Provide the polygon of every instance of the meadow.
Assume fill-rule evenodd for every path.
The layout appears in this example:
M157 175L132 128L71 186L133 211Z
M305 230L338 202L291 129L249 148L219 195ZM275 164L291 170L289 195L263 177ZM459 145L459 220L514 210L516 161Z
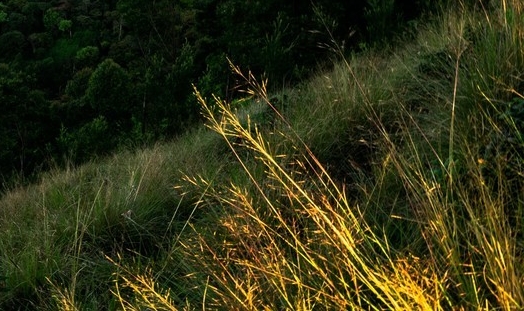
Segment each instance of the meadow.
M0 200L0 310L469 310L515 310L524 308L524 161L524 4L517 0L502 0L476 6L457 5L418 24L414 33L385 48L367 47L363 52L347 54L335 40L327 47L333 51L333 65L294 88L268 93L267 81L231 63L231 69L242 82L245 99L229 102L216 97L204 97L196 87L194 93L206 122L172 141L141 150L123 152L78 166L48 172L35 184L7 192Z

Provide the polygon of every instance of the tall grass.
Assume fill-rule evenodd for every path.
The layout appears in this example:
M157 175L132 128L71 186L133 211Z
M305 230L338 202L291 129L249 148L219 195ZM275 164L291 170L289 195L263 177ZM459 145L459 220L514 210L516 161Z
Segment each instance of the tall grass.
M350 61L343 62L344 78L337 81L352 90L344 92L327 82L323 97L329 111L311 112L310 131L295 137L296 130L281 130L297 151L293 157L281 155L260 130L243 127L228 105L219 99L212 104L217 113L196 93L205 110L211 128L222 135L226 141L239 141L241 146L229 144L234 153L243 148L249 149L264 167L265 177L251 177L249 165L240 156L236 156L251 180L251 185L232 184L228 187L210 190L202 180L207 199L201 203L224 211L217 220L221 227L208 230L199 227L194 241L185 248L209 277L205 289L208 294L205 307L239 309L415 309L519 309L523 307L523 264L519 239L522 202L514 193L522 188L522 176L507 176L500 170L496 179L488 178L486 167L500 168L507 159L483 159L482 150L486 132L497 132L499 108L492 112L496 102L502 107L509 96L519 95L516 71L522 68L519 30L523 24L508 24L506 16L522 11L520 2L502 2L494 14L484 11L485 19L470 15L468 9L450 17L442 27L447 31L436 53L443 53L443 60L433 68L441 72L428 72L404 62L402 71L412 78L412 87L436 86L435 107L421 102L416 111L409 100L388 93L391 85L385 82L377 93L376 84ZM331 124L317 117L330 117L329 104L337 109L339 119L344 118L343 109L355 113L354 119L367 119L379 135L370 135L375 141L372 175L360 188L364 190L360 200L350 201L347 193L303 142L323 133L313 120L324 126ZM250 77L251 94L270 105L263 83L258 84ZM498 49L494 53L477 50L479 45L467 38L469 30L481 42L480 49ZM375 224L372 213L389 215L391 219ZM391 183L400 184L404 195L399 196L390 192ZM499 67L500 56L515 67L508 71ZM432 130L425 120L440 122L439 132ZM416 232L399 240L398 230ZM510 136L522 137L514 125ZM504 34L496 43L492 32ZM388 81L388 74L381 72L383 81ZM349 107L339 103L344 100L350 101ZM437 111L433 120L426 114ZM386 123L398 122L396 128ZM389 111L396 104L398 111ZM443 121L435 119L447 115Z
M170 251L170 237L179 232L180 228L193 212L193 207L172 188L172 181L178 179L182 167L189 172L196 170L205 177L215 174L218 163L211 157L195 157L196 150L206 149L215 154L219 154L216 148L220 149L216 135L192 132L192 138L180 137L175 144L167 144L146 150L124 153L76 168L48 173L39 184L7 193L0 201L0 274L2 278L1 309L35 309L53 310L57 309L102 310L114 310L118 304L111 294L113 273L118 270L106 257L114 258L125 253L126 262L136 262L139 267L147 266L146 262L160 258L162 254Z
M242 127L225 103L219 100L215 102L221 114L221 119L215 117L204 100L197 94L199 99L206 109L211 127L227 139L231 136L242 139L245 148L252 149L260 161L264 163L270 185L259 183L258 179L252 178L256 190L252 194L239 185L232 185L226 193L208 192L212 204L218 204L229 212L221 220L225 230L218 238L209 240L210 232L205 232L199 242L204 252L194 257L210 271L216 283L212 288L217 296L209 302L210 306L228 306L234 309L311 309L318 305L324 308L343 309L350 308L397 309L416 308L431 309L439 299L440 293L430 272L418 280L411 278L413 268L420 263L415 257L399 259L383 235L366 222L361 209L356 205L350 204L343 189L339 188L310 152L297 158L292 170L287 169L257 130L251 132ZM428 282L435 291L423 293L419 281ZM254 84L256 94L264 96L264 88ZM277 192L281 199L268 196L268 185L272 192Z
M266 83L231 66L245 84L249 105L245 110L217 98L205 99L195 90L209 130L200 129L169 144L48 175L39 185L6 194L0 202L0 295L1 307L50 310L177 310L181 309L272 310L354 309L359 310L515 310L524 308L523 211L523 111L524 30L523 3L504 0L487 4L462 5L421 27L417 39L387 53L372 51L339 59L334 69L282 94L267 94Z

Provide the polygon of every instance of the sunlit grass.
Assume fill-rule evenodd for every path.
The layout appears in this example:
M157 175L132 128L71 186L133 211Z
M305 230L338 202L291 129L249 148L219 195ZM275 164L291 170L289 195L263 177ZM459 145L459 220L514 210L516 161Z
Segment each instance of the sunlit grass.
M6 308L53 310L284 310L344 309L367 310L516 310L524 308L524 267L523 252L524 199L522 122L517 108L524 106L522 71L524 67L523 4L519 1L492 1L489 7L459 7L420 27L419 36L410 44L383 52L373 51L347 57L337 50L339 59L333 68L294 89L268 95L266 83L232 65L232 70L245 81L246 101L232 105L218 98L205 99L195 90L207 125L168 144L108 158L95 163L48 174L40 184L7 193L0 201L0 304Z
M217 118L203 99L197 94L198 98L206 109L211 128L221 134L227 141L232 137L241 138L244 143L243 147L254 151L258 160L264 163L271 190L281 193L282 198L277 201L267 195L267 186L254 179L255 194L245 191L241 185L231 185L225 193L207 193L213 203L222 206L226 212L220 221L226 232L208 242L209 236L204 233L199 241L204 253L200 256L196 255L210 271L218 283L214 289L217 295L216 305L227 305L237 309L311 309L318 304L326 308L431 309L438 303L442 294L439 288L438 280L432 272L413 274L419 269L428 269L415 257L399 258L397 253L389 247L387 239L368 224L358 206L350 204L343 189L339 188L311 153L298 157L292 171L288 170L278 155L273 153L258 130L251 132L242 127L238 120L225 103L217 99L215 104L219 111ZM257 95L264 95L263 85L255 85ZM312 177L307 171L315 172ZM422 284L430 286L421 289Z

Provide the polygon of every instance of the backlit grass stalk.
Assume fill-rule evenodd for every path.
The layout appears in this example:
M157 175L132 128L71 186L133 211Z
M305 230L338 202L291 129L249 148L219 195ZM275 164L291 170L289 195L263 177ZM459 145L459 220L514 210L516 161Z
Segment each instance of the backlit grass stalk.
M169 290L164 290L159 287L153 275L153 271L149 269L137 273L122 265L109 257L105 257L118 269L114 274L115 278L115 287L111 291L123 310L137 311L144 310L168 310L173 311L178 310L173 301ZM122 293L123 289L130 289L133 295L125 295ZM119 255L119 260L123 259Z
M424 264L417 258L409 256L402 258L391 249L386 238L378 235L365 221L358 207L350 205L343 190L332 181L323 167L310 152L298 157L294 170L313 171L314 176L299 178L308 174L292 174L280 160L281 156L273 153L265 138L257 128L245 128L225 102L215 97L213 108L195 91L212 129L223 136L250 178L262 200L256 203L251 194L236 185L231 186L228 194L218 193L209 195L233 213L222 222L249 253L235 258L221 258L216 245L201 238L202 249L217 260L216 266L208 264L217 283L213 288L225 303L231 303L239 309L285 308L296 309L309 309L318 303L335 308L378 309L412 309L433 310L438 305L442 295L440 283L430 266ZM237 152L232 140L238 140L242 142L240 147L252 150L258 160L264 164L269 179L276 182L275 186L293 207L291 211L298 219L287 219L285 211L290 207L268 196L264 184L252 176L247 166ZM258 84L251 75L248 81L251 88L248 92L268 102L264 83ZM302 216L305 224L304 229L295 227ZM240 248L240 245L223 245L218 248ZM279 298L283 305L276 304L268 297ZM263 206L268 208L271 217L261 212Z

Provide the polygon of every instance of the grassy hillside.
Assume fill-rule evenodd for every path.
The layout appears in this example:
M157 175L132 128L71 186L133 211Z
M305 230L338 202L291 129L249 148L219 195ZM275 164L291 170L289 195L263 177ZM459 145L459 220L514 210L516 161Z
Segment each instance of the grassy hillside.
M384 51L372 50L346 58L334 42L332 48L336 57L334 68L293 89L267 95L264 81L232 65L232 70L245 82L246 100L229 103L195 94L207 121L205 127L197 128L172 142L131 153L120 154L75 168L47 173L38 184L6 193L0 202L0 310L174 310L213 309L228 310L397 309L430 310L510 310L524 308L523 205L524 107L524 5L515 1L497 1L473 8L458 6L420 25L414 39Z

